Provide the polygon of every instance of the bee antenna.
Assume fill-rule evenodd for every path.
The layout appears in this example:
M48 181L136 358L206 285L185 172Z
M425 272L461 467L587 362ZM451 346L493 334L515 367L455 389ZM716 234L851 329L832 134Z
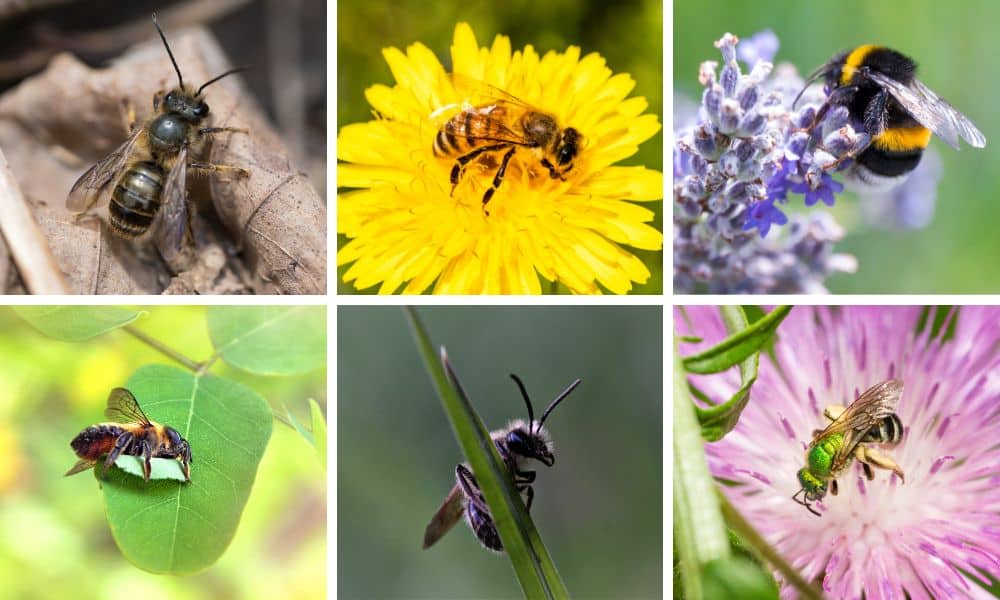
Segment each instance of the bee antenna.
M183 81L180 69L174 57L163 32L160 27L155 11L152 15L152 20L162 40L177 74L178 76L180 88L183 88Z
M196 95L200 95L203 89L209 85L216 82L221 79L227 76L232 74L249 70L249 66L241 66L229 70L204 83L201 87L197 89Z
M581 379L577 379L569 385L558 397L553 400L543 413L538 425L541 427L547 417L557 405L577 387L581 383Z
M804 83L802 88L793 102L792 107L794 109L798 101L807 88L820 77L825 75L829 72L831 65L827 63L817 69L811 74L809 76Z
M519 388L528 410L529 420L529 433L531 433L534 425L533 408L529 396L523 383L517 375L511 373L510 376L515 382Z

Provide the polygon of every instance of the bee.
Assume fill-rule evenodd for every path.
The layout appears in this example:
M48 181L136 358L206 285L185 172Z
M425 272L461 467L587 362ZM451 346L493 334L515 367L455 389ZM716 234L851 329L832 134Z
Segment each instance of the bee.
M528 150L548 172L550 178L565 181L565 175L571 171L585 141L584 136L574 127L562 128L553 114L534 107L506 92L482 82L457 74L450 74L451 81L457 93L466 97L458 112L440 127L434 141L433 149L435 156L443 158L456 157L450 175L452 195L470 162L479 159L490 167L497 165L491 184L482 195L483 213L489 215L486 207L502 183L510 162L519 149ZM454 106L449 105L435 111L435 115Z
M112 422L100 423L86 428L71 441L70 445L80 460L64 475L69 476L94 467L104 456L102 478L120 455L138 456L143 458L144 479L149 482L152 458L175 458L180 460L186 481L190 483L190 466L192 455L189 443L172 427L153 422L148 419L132 393L124 388L114 388L109 395L105 414Z
M860 462L868 481L875 479L871 466L893 471L905 483L903 470L890 458L869 445L873 444L894 447L900 442L903 429L901 421L894 411L903 389L903 381L893 379L876 384L865 391L847 408L835 405L827 407L823 415L832 422L824 429L813 432L813 438L806 451L806 467L799 470L797 475L802 488L791 498L815 515L820 516L808 502L823 499L829 489L834 496L838 494L837 479L855 458Z
M153 99L153 116L138 127L133 109L127 108L127 125L131 134L117 149L87 170L73 185L67 199L67 209L77 213L87 212L99 199L110 197L109 224L112 233L125 238L134 238L147 233L159 213L161 235L157 243L165 259L177 255L188 227L186 180L188 170L195 172L232 173L239 177L248 177L250 172L238 167L189 160L189 149L199 144L206 136L226 132L248 133L247 129L202 126L210 110L202 94L206 87L229 75L245 70L243 66L229 70L196 88L185 84L176 61L154 13L152 20L177 74L179 86L166 93L158 92Z
M549 404L538 421L534 421L532 405L524 385L516 375L510 374L519 388L528 410L529 421L513 420L506 428L491 432L491 438L518 491L526 496L526 508L530 511L534 495L532 486L537 472L526 469L528 459L535 459L550 468L554 463L553 446L549 435L543 426L544 421L556 406L580 384L579 378L573 382ZM503 552L503 547L488 506L474 475L467 465L460 464L456 466L456 484L451 490L425 530L422 548L427 549L447 533L464 514L471 529L484 547L495 552Z
M916 65L912 59L892 49L874 45L863 45L837 55L810 76L806 85L823 76L830 95L817 114L814 124L819 122L831 106L846 106L852 121L861 122L868 137L867 142L838 159L827 168L835 167L848 158L855 158L854 164L846 173L849 179L872 189L889 189L899 184L916 168L933 133L958 150L960 137L975 148L985 147L986 137L969 119L915 77Z

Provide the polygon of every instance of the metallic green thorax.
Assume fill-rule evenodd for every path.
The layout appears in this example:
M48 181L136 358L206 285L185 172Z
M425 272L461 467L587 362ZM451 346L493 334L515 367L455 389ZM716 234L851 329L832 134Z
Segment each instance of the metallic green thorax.
M826 478L830 476L834 456L844 443L844 433L834 433L821 440L808 452L807 457L808 469L813 476L817 478Z

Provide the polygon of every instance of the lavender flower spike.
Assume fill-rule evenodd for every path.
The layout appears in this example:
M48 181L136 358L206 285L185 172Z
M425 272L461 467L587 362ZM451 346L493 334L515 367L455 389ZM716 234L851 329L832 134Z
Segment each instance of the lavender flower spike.
M804 83L794 70L783 66L773 73L775 67L767 60L777 51L777 37L763 33L738 47L738 38L728 33L715 43L723 58L722 66L711 60L700 65L699 82L705 87L697 116L678 128L674 153L674 284L676 293L703 291L714 293L795 293L825 291L823 280L832 273L857 269L853 257L832 254L831 245L843 237L843 230L829 217L819 213L789 218L777 205L786 203L789 193L805 193L808 204L821 200L830 206L842 188L813 158L817 140L826 148L852 147L859 137L847 122L845 111L830 110L820 124L812 129L815 140L806 131L826 97L813 86L804 94L796 111L790 105ZM748 75L744 74L737 60L737 54L755 61Z

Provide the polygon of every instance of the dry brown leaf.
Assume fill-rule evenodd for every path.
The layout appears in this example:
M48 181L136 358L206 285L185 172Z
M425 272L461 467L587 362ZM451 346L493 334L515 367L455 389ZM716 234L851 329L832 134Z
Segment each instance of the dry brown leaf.
M210 126L247 128L251 132L214 135L195 159L245 168L252 173L248 179L209 178L208 182L188 176L189 197L198 205L191 218L196 250L187 262L168 265L158 256L150 233L131 243L111 236L106 225L90 217L77 218L64 207L69 188L89 165L106 155L126 138L122 107L125 100L133 104L140 122L151 116L153 94L176 86L176 75L160 40L154 39L129 51L108 69L91 69L67 54L56 56L45 71L0 97L0 143L62 270L76 293L263 293L324 294L326 289L326 206L306 177L289 162L285 147L253 99L241 89L238 76L227 77L205 89L205 98L211 109ZM198 85L232 67L212 36L203 28L166 32L186 82ZM106 221L106 208L91 210L96 217Z

